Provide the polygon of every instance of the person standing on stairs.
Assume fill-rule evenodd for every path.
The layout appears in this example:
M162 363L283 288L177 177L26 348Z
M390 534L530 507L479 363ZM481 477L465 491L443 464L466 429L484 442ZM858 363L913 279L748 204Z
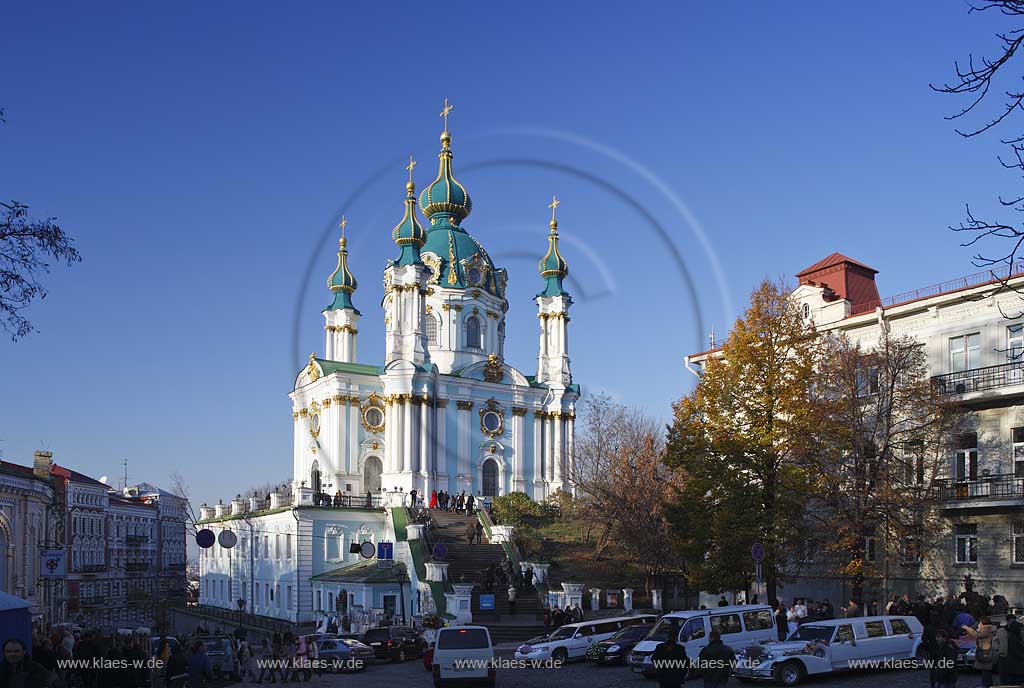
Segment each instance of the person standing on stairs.
M514 585L510 585L507 591L509 614L515 616L517 591Z
M466 499L466 515L472 515L474 512L474 498L471 493Z
M472 523L467 523L465 529L465 533L467 540L468 544L473 544L474 539L476 535L476 530Z
M482 542L483 527L481 523L477 521L474 528L475 532L476 540L477 544L481 544Z

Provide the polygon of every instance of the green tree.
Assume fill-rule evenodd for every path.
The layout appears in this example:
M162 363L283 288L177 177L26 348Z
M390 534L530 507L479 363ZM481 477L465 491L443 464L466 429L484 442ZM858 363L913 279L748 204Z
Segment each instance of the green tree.
M720 355L710 355L696 389L674 405L674 421L669 431L665 463L677 473L679 485L669 504L668 517L673 526L673 540L688 563L690 583L702 590L745 590L754 572L749 547L758 541L766 548L762 569L769 599L775 598L777 584L799 559L810 474L805 459L816 421L817 410L809 404L820 347L812 325L802 317L783 285L765 280L752 294L749 307L737 322Z

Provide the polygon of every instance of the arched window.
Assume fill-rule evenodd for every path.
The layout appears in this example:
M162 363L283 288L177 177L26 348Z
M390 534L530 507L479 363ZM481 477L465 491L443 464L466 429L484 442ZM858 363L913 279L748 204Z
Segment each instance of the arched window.
M483 348L482 339L482 330L479 318L475 316L470 316L466 322L466 348L480 349Z
M322 491L321 478L321 474L318 461L314 460L311 469L311 487L315 495L319 495Z
M426 317L426 332L429 346L435 347L438 345L439 329L438 320L433 315L429 314Z
M809 303L804 303L802 307L802 314L805 319L809 319L811 314L811 309Z

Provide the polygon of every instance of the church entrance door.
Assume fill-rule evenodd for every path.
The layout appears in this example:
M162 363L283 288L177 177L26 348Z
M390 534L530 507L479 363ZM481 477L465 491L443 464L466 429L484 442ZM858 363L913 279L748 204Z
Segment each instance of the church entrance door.
M498 465L493 459L489 459L484 462L482 469L482 489L483 495L493 497L498 495Z
M380 491L381 485L382 461L377 457L373 456L367 458L364 463L364 490L375 493Z

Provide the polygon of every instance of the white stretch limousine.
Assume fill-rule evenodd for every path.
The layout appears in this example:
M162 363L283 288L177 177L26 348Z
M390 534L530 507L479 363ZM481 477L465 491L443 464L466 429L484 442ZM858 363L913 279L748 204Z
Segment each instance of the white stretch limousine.
M620 630L634 625L654 623L658 616L651 614L637 614L632 616L598 619L561 626L539 643L522 645L517 648L514 657L520 660L545 660L550 659L561 662L573 659L585 657L590 645L607 639Z
M767 679L788 686L795 685L807 676L855 668L901 668L910 668L919 657L923 631L920 621L912 616L873 616L866 617L807 622L797 628L785 642L771 642L746 648L739 658L733 673L742 680Z

